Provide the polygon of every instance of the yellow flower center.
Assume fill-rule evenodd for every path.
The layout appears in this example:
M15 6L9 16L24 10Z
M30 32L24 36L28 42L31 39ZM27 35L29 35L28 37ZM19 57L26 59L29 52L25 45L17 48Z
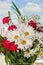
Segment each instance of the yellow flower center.
M24 45L26 44L26 40L21 40L21 44Z
M24 32L24 35L27 36L29 35L29 32Z
M16 34L14 37L15 40L19 38L18 34L17 36Z
M26 50L25 52L27 53L27 54L31 52L27 49Z

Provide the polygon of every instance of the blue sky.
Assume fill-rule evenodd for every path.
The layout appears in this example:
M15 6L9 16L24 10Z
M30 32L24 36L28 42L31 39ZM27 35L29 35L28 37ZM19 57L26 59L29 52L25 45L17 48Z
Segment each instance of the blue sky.
M16 18L15 12L14 14L14 9L13 11L11 7L12 5L11 1L14 1L16 5L17 5L21 12L23 14L27 16L29 16L33 14L35 14L39 15L42 19L41 22L43 19L43 0L0 0L0 21L1 21L1 19L5 16L7 16L7 13L10 9L12 15L13 14ZM42 23L43 23L43 22L42 21ZM0 22L0 23L1 23L1 22Z
M17 5L20 9L22 9L26 7L27 11L25 11L26 16L28 14L28 15L31 15L31 14L37 14L37 15L43 16L43 0L14 0ZM34 9L33 8L31 8L31 6L34 6ZM30 9L30 11L28 9ZM29 7L30 6L30 8ZM34 10L34 9L36 9ZM35 10L37 10L35 11ZM40 10L42 10L40 11ZM27 4L28 4L28 5Z

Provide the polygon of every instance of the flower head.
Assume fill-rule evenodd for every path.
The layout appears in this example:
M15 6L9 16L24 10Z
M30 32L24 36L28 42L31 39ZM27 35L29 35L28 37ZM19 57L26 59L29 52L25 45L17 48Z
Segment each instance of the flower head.
M11 42L9 50L11 51L15 51L19 50L18 45L13 42Z
M36 28L36 24L32 19L29 23L28 21L28 25L32 26L35 30Z
M15 29L17 29L16 25L10 25L8 28L9 31Z
M10 19L10 17L8 15L6 18L5 16L2 20L3 24L9 23Z
M30 26L29 26L25 28L24 32L23 32L25 37L30 37L31 35L31 38L34 33L34 29Z
M10 41L6 39L5 38L2 42L3 47L6 49L10 50L11 51L15 51L19 50L17 43L16 45L15 42L10 42Z
M5 38L2 42L3 47L6 49L8 49L10 44L10 41Z

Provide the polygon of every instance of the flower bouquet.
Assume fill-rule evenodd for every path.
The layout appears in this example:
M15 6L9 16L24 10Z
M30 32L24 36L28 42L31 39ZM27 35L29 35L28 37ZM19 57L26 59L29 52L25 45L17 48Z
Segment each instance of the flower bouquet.
M5 33L3 31L3 36L1 33L0 36L0 53L4 54L5 56L6 65L32 65L36 59L37 57L43 49L43 37L42 26L38 26L38 22L37 24L33 18L29 20L28 18L22 15L17 7L14 2L11 3L14 5L13 9L15 9L17 13L18 21L18 25L13 24L13 21L12 23L10 12L8 12L8 16L4 17L2 20L3 24L7 24L8 25L7 29Z

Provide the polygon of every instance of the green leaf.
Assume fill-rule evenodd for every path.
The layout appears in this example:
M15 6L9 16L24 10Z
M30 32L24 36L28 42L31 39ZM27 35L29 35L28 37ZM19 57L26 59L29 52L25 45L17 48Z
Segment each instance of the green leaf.
M5 55L5 59L6 65L8 65L9 59L8 55Z
M10 11L8 11L8 15L10 18Z
M21 16L21 14L18 8L12 0L13 7L14 5L13 9Z
M35 39L33 45L31 49L36 48L39 43L39 40L37 39Z
M4 49L2 46L2 45L0 45L0 53L5 50Z
M11 59L9 62L9 65L12 65Z
M3 50L4 52L4 49L2 45L2 42L4 39L5 38L0 35L0 54Z
M0 41L1 43L4 39L0 34Z
M9 63L9 65L32 65L30 64L34 63L35 59L36 61L37 55L31 56L28 58L24 57L24 53L23 50L18 51L20 52L15 51L13 52L8 51L6 57L6 61L8 65L8 61ZM10 60L11 61L9 61L9 60Z

